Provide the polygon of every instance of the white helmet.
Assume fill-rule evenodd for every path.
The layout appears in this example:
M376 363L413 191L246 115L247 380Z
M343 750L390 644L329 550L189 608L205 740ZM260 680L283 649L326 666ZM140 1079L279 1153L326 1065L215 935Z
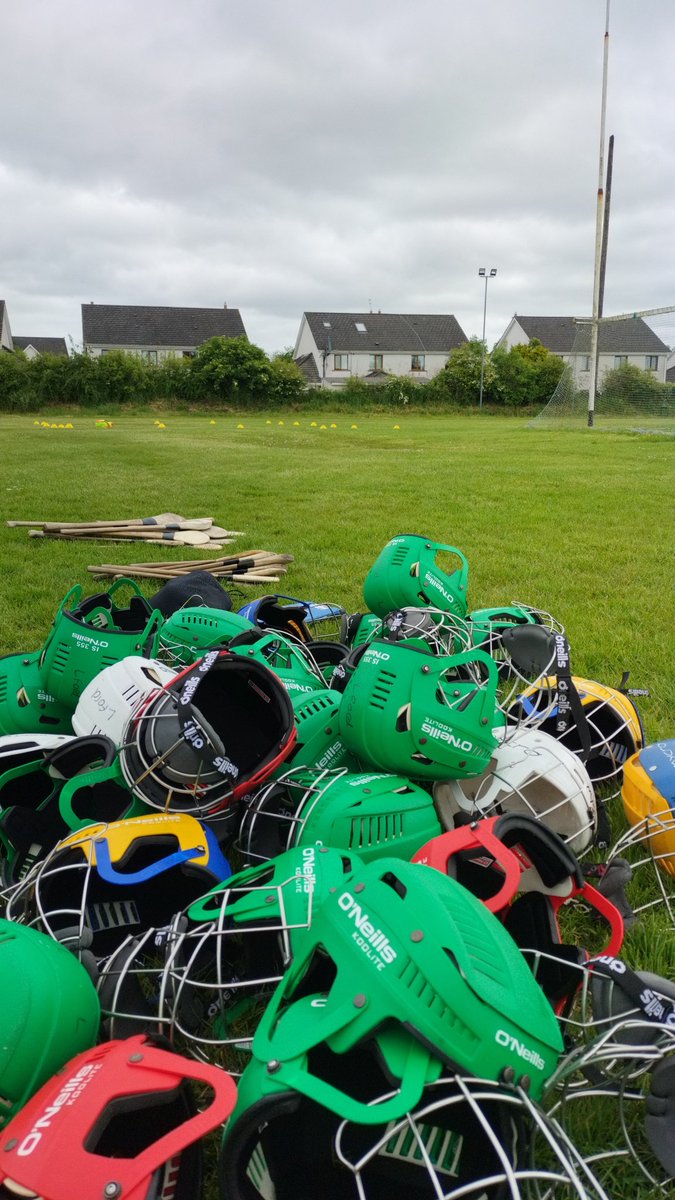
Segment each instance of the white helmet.
M167 686L175 677L177 672L158 659L148 659L137 656L129 656L101 670L83 690L72 718L73 727L78 735L104 734L109 737L117 747L122 745L126 729L132 717L150 694Z
M576 855L580 854L592 844L597 826L596 800L590 776L577 756L555 738L536 729L520 728L509 731L494 751L487 769L480 775L471 779L437 782L434 786L434 798L441 822L452 829L455 814L464 813L478 818L510 812L526 813L540 820L565 840Z

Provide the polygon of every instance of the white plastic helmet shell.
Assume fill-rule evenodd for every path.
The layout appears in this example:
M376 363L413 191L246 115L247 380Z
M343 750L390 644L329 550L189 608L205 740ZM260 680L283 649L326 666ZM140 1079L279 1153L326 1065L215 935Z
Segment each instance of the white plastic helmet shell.
M555 738L536 729L520 728L513 732L507 730L507 735L493 753L488 768L479 776L464 780L445 781L434 784L434 798L441 822L452 829L454 815L460 813L482 817L518 812L534 816L563 838L577 856L592 844L597 824L596 800L590 776L577 756Z
M176 671L157 659L147 659L137 656L129 656L103 669L83 690L72 718L73 729L80 736L99 734L107 735L117 747L122 745L126 728L133 715L151 694L167 686L176 677Z

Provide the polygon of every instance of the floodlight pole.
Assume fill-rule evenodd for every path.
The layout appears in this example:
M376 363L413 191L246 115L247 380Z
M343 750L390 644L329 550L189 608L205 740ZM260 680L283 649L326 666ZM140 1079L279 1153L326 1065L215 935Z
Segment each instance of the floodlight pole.
M593 304L591 328L590 366L588 412L588 427L593 427L598 368L598 340L600 309L600 289L602 270L602 251L604 216L604 163L608 52L609 44L609 28L610 0L607 0L605 28L603 47L603 66L600 135L599 166L599 175L597 197Z
M482 409L483 403L484 370L485 360L485 348L487 296L488 280L497 275L497 268L490 268L489 273L483 266L478 271L479 277L484 278L485 285L484 290L484 306L483 315L482 338L481 368L480 381L479 409Z

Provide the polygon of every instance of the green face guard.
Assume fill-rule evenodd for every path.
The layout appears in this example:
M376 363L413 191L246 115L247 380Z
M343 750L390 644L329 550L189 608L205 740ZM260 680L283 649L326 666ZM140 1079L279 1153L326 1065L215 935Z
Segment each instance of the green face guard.
M205 607L187 607L178 610L166 619L159 633L158 657L173 667L190 666L211 649L227 645L235 637L255 629L255 625L245 617L230 611Z
M431 656L408 645L377 641L367 648L345 689L339 709L339 731L345 746L364 764L411 778L434 779L468 778L485 770L497 743L493 730L504 721L496 706L498 674L494 661L479 650L441 657Z
M39 651L30 655L16 654L0 659L0 734L63 733L72 733L71 718L74 706L64 704L45 686L39 664Z
M433 542L419 535L402 535L392 539L384 548L371 568L364 582L364 598L369 610L383 618L395 609L410 607L432 607L462 618L467 614L468 562L464 555L454 547ZM437 557L441 552L451 554L457 563L456 569L447 574L438 564Z
M344 1117L369 1124L401 1116L418 1102L426 1082L439 1075L442 1063L485 1080L517 1079L536 1100L555 1067L563 1047L556 1016L509 934L475 897L453 880L419 864L382 859L358 870L316 907L310 928L297 932L292 963L275 992L254 1036L253 1052L257 1065L266 1064L266 1079L259 1068L254 1083L267 1091L295 1090ZM358 1047L384 1029L412 1034L412 1044L395 1040L387 1046L390 1075L400 1081L400 1090L376 1113L358 1094ZM351 1065L337 1087L312 1066L322 1045ZM250 1100L249 1085L242 1080L241 1103Z
M120 579L113 584L107 593L81 601L81 588L77 585L66 595L54 619L52 629L42 650L39 661L43 685L58 701L74 710L82 691L100 671L128 656L155 657L158 633L163 620L158 610L152 610L135 583L128 579ZM127 609L118 608L114 603L115 592L122 586L130 586L134 593ZM67 607L72 600L73 606Z
M0 1127L18 1111L34 1092L75 1055L95 1044L99 1028L100 1012L97 994L84 966L63 946L38 931L0 919L0 961L2 978L12 984L0 990Z

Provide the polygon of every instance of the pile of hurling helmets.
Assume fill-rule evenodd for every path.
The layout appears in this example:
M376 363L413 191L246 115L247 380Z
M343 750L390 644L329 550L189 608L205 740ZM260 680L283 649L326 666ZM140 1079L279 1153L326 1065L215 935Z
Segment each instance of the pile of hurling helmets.
M517 601L489 609L468 606L468 561L458 549L406 534L385 545L363 581L364 612L350 613L339 604L268 595L235 612L225 589L188 574L147 598L130 579L86 599L77 586L65 598L40 649L0 659L0 859L3 905L0 921L0 1200L211 1200L218 1189L222 1200L613 1200L671 1195L675 1173L675 982L645 968L650 948L672 947L675 925L675 739L648 746L630 691L574 675L564 626L549 614Z

